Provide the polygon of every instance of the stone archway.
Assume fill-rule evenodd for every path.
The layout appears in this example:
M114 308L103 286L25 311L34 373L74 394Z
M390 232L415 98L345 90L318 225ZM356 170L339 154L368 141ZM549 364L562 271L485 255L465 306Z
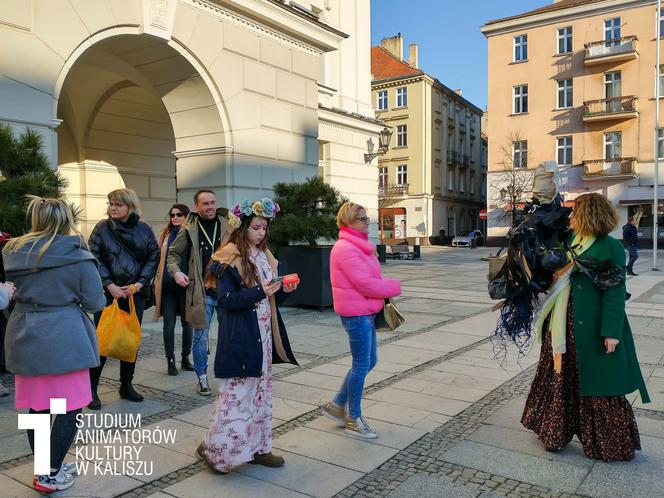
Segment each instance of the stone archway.
M219 175L219 160L206 163L197 160L199 151L230 150L230 134L224 120L219 97L210 89L209 82L186 56L186 51L174 49L173 42L143 34L124 34L103 37L81 52L74 54L66 72L56 87L57 117L63 122L58 128L59 169L69 181L68 197L85 207L87 218L82 230L88 234L96 222L104 216L106 192L125 186L136 190L141 200L143 219L155 228L163 224L168 207L177 199L190 203L190 194L201 186L224 185L224 178L211 178Z

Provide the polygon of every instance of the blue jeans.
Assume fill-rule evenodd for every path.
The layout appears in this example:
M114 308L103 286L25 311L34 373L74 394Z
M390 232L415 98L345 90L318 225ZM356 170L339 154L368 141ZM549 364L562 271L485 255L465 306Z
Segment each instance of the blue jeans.
M203 329L193 329L193 351L194 369L198 377L207 374L208 362L209 340L209 329L212 318L213 311L217 310L217 317L219 317L219 311L217 307L217 300L210 296L206 296L205 306L206 305L207 328Z
M353 317L340 317L342 324L348 335L352 358L352 366L343 381L339 391L332 402L339 406L347 406L348 417L354 419L361 416L361 401L365 380L370 370L374 368L377 362L376 330L374 324L375 315L366 315Z
M633 272L633 266L636 261L638 258L638 252L637 250L638 246L634 245L630 245L628 249L629 257L629 259L627 265L627 271L629 272Z

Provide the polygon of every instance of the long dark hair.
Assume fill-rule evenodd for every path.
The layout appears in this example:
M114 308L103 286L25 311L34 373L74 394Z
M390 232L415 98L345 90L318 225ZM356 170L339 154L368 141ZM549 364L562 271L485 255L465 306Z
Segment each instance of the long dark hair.
M185 220L188 215L189 215L190 211L189 207L183 204L178 203L174 203L168 210L168 222L166 226L162 230L159 237L159 246L161 247L164 241L170 232L174 227L170 214L173 209L176 208L181 211L184 215Z

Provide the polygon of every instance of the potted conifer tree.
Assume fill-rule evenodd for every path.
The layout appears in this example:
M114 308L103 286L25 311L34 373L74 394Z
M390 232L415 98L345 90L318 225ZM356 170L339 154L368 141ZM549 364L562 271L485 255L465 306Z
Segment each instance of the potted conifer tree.
M301 305L322 308L332 306L332 296L329 265L332 243L337 237L336 215L340 206L345 200L336 189L324 182L321 177L312 177L301 183L278 183L274 185L275 200L281 208L281 212L270 228L270 239L277 248L277 256L282 266L281 274L296 273L300 276L300 284L297 290L289 295L284 304L289 305Z

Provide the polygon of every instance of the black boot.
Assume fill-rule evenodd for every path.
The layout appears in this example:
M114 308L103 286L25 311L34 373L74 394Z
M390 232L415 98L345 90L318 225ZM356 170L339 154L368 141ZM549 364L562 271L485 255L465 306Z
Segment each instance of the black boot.
M135 391L131 382L132 381L122 382L119 390L120 398L128 400L134 402L142 402L144 399L144 397Z
M174 357L169 357L168 359L167 357L168 365L168 375L170 376L174 376L178 375L178 370L177 370Z
M100 410L101 408L101 402L98 396L97 391L98 390L94 389L92 391L92 401L87 405L88 409L93 410Z
M195 369L194 368L189 359L188 356L182 356L181 368L184 370L188 371L192 371Z

